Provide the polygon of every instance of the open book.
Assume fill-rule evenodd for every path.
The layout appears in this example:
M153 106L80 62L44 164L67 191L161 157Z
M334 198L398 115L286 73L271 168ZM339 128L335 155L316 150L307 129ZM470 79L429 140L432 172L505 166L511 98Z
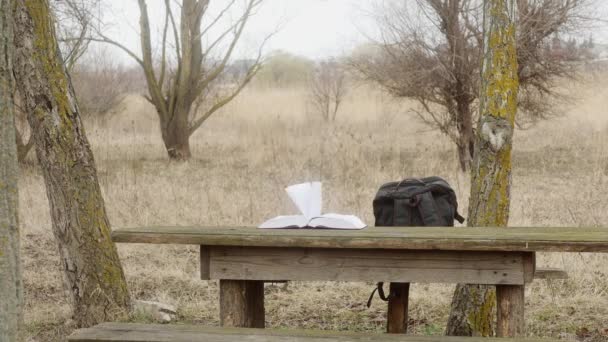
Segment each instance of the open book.
M367 226L358 217L351 215L343 215L331 213L325 214L321 214L322 206L322 183L318 182L310 182L290 186L285 189L290 198L302 215L277 216L261 224L258 228L321 228L344 229L361 229Z

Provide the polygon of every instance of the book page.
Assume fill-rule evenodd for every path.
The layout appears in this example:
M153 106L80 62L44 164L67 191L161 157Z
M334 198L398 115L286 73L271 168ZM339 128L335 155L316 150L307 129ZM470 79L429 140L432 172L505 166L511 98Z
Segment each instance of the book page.
M322 184L319 182L309 182L290 186L285 189L291 199L303 216L305 216L308 220L321 215L322 203Z
M344 215L329 213L314 218L310 221L308 225L312 227L339 229L362 229L366 227L366 224L357 217L353 215Z
M269 229L278 228L302 228L307 226L309 221L307 218L302 215L291 215L287 216L278 216L269 220L268 220L260 225L259 228L265 228Z

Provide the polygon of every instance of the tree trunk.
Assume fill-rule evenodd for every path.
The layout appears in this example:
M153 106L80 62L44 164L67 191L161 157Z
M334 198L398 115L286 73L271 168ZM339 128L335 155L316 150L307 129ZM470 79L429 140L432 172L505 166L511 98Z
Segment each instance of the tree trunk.
M455 142L457 150L459 165L462 172L470 170L473 160L475 140L472 121L472 115L470 107L470 101L467 96L455 96L455 100L449 105L449 111L456 120L457 138Z
M15 76L18 89L23 99L23 103L34 138L38 161L44 177L51 210L52 226L59 250L66 288L70 294L73 305L73 317L79 327L85 327L109 320L127 312L130 307L130 300L125 279L115 246L110 237L111 231L99 185L93 156L83 127L71 82L63 67L54 29L54 24L47 0L17 0L14 8L15 28Z
M20 246L18 222L18 194L17 190L18 172L12 91L14 87L12 65L13 36L12 31L12 0L0 0L0 341L12 341L19 342L23 341L23 323L23 290L20 257Z
M472 174L468 221L468 226L507 226L510 202L512 138L517 107L518 79L517 72L518 68L515 39L515 0L484 0L484 56L482 68L482 77L480 103L480 117L477 130ZM496 295L490 287L458 285L454 294L447 332L451 335L479 335L488 336L492 333L493 317ZM524 330L518 328L511 331Z
M491 290L489 286L481 285L470 285L458 284L453 297L451 305L451 312L448 321L446 334L450 336L491 336L493 332L493 312L496 301L495 293Z
M191 159L191 154L189 141L190 137L190 130L187 118L188 118L189 110L188 110L175 113L172 120L166 124L161 124L161 131L164 144L170 159L181 161Z
M472 121L472 115L468 101L465 99L461 99L457 105L458 116L457 125L459 136L459 140L457 146L459 161L461 169L464 172L468 171L472 163L474 155L474 150L475 140Z
M461 11L461 0L449 0L444 3L444 13L441 14L445 27L445 33L450 50L452 69L453 67L454 81L446 90L452 100L449 105L449 109L455 119L458 135L458 139L456 143L461 171L465 172L468 171L472 163L473 153L472 147L474 143L471 103L473 102L471 84L472 86L471 78L470 65L468 61L469 54L467 44L467 37L462 25L459 14Z
M22 133L20 132L16 129L16 138L17 154L18 162L20 163L24 162L24 161L32 148L34 144L34 141L33 136L30 136L27 142L28 143L24 143Z

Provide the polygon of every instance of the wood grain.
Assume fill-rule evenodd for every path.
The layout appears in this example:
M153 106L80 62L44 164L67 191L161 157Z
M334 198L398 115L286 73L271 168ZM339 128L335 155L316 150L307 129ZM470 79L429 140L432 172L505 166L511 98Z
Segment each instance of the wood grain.
M492 251L561 252L599 252L608 253L608 228L511 228L409 227L371 227L358 231L331 230L325 229L258 229L251 227L142 227L115 230L112 235L115 242L165 244L184 244L218 246L298 247L303 248L337 248L382 249L447 250Z
M256 328L265 328L264 288L264 283L261 281L237 280L220 280L220 322L222 326L233 327Z
M557 342L557 339L502 339L475 337L418 336L412 336L364 333L340 332L305 330L280 330L206 327L191 325L168 325L116 323L105 323L91 328L78 330L67 339L72 342L231 342L235 341L250 342L327 342L331 341L348 342L379 341L394 342L398 341L407 342L503 342L509 341L528 342Z
M392 334L406 334L408 326L408 317L409 295L410 283L390 283L390 288L387 315L387 333Z
M553 268L544 268L542 269L538 269L535 271L534 278L537 279L552 279L557 280L564 279L568 279L568 274L565 270L561 269Z
M523 252L475 252L441 251L379 250L341 249L268 248L264 247L212 247L210 254L210 279L262 280L262 281L285 280L316 281L374 281L397 282L433 283L513 284L524 284Z
M536 253L534 252L530 252L526 253L523 253L524 273L525 284L526 283L531 283L534 279L536 268Z
M209 270L210 264L210 247L200 245L200 276L201 280L210 280L210 268Z
M524 314L524 307L525 301L524 296L525 286L511 285L501 285L496 287L497 309L497 322L496 335L499 337L513 337L524 336L525 327Z

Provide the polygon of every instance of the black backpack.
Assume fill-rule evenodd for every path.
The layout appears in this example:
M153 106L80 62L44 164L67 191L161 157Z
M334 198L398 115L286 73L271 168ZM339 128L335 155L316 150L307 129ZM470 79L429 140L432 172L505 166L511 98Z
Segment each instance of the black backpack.
M375 226L398 226L402 227L413 226L429 226L433 227L444 226L454 226L454 219L463 224L464 218L457 212L458 206L455 192L445 180L439 177L429 177L420 179L406 179L402 181L386 183L380 187L373 202L373 208L375 219ZM388 301L389 297L385 296L382 282L380 282L372 293L366 306L370 307L373 296L377 289L381 300Z
M373 202L373 207L375 219L375 226L454 226L454 219L463 224L464 218L457 212L458 206L455 192L446 181L439 177L428 177L420 179L408 179L398 182L386 183L380 187Z

